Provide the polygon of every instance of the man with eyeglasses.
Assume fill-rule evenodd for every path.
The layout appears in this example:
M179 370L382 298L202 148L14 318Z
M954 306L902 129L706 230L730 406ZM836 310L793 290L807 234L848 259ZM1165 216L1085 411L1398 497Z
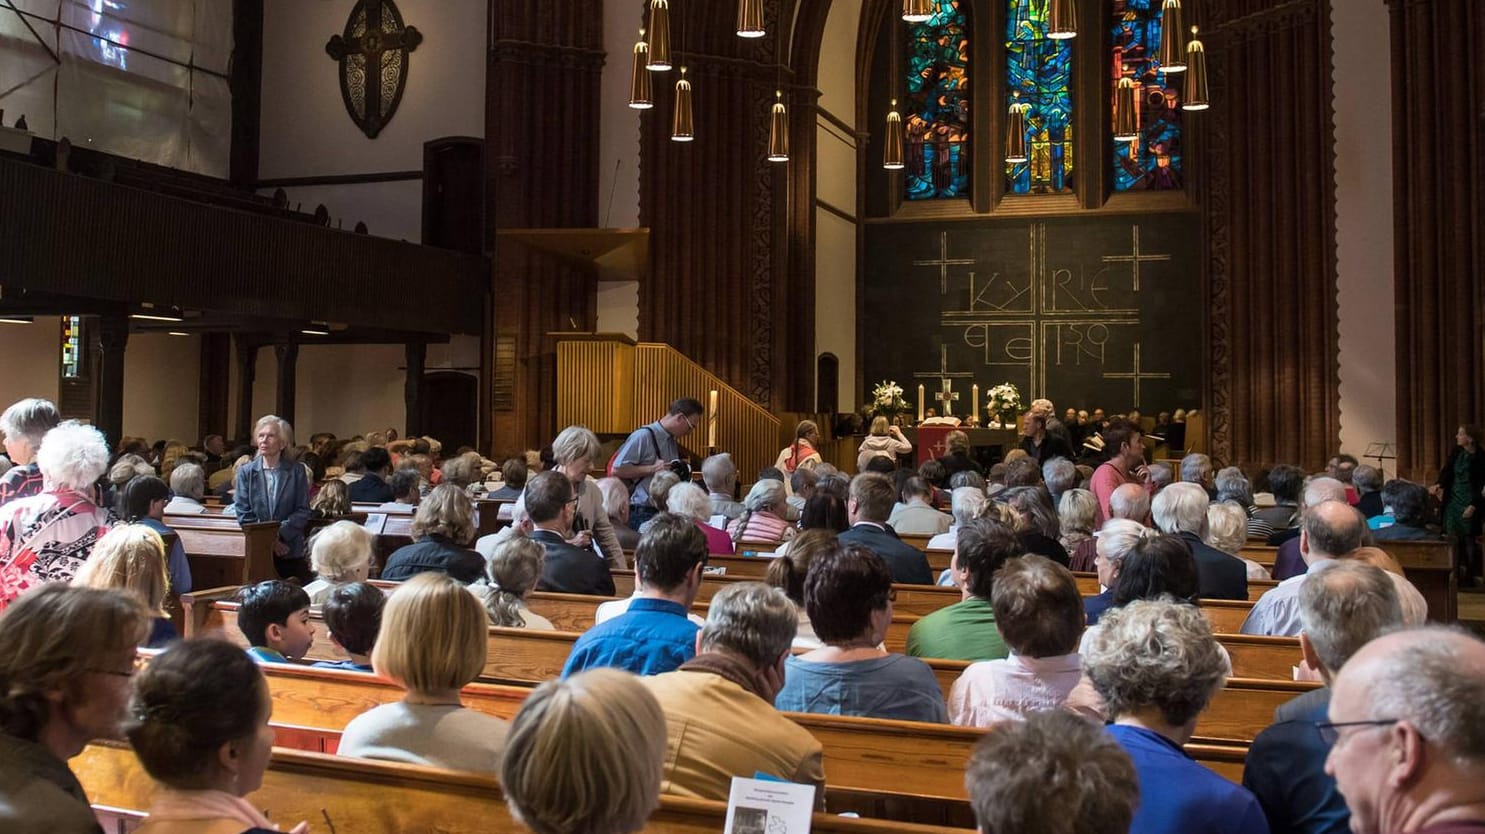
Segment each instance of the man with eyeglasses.
M657 421L637 429L630 434L613 459L611 475L624 481L630 489L630 526L637 530L659 511L650 503L649 484L653 475L670 467L671 462L681 457L677 441L691 432L700 425L704 410L702 404L694 398L681 398L672 403L666 415Z
M1252 744L1245 765L1243 783L1258 799L1273 833L1347 834L1351 817L1334 781L1324 770L1333 739L1329 730L1319 731L1315 725L1326 720L1333 690L1328 686L1290 700L1276 711L1276 723L1259 734ZM1308 578L1298 591L1299 640L1305 661L1328 685L1342 668L1350 670L1349 659L1380 634L1402 626L1403 616L1395 585L1383 570L1360 562L1337 560L1329 568Z
M1357 834L1460 834L1485 832L1485 643L1461 631L1443 627L1429 627L1393 633L1375 640L1359 651L1336 678L1328 719L1318 728L1335 740L1325 764L1351 811L1351 830Z

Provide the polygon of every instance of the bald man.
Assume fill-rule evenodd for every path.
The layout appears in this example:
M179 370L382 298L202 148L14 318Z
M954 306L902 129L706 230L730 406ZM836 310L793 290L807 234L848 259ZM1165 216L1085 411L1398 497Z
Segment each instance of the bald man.
M1308 509L1326 501L1338 501L1349 504L1344 483L1329 477L1314 477L1307 482L1302 491L1299 513L1300 523L1293 530L1276 532L1269 538L1269 544L1278 546L1272 576L1281 581L1304 573L1307 566L1300 554L1298 540L1304 516Z
M1115 488L1109 500L1109 510L1111 518L1132 520L1143 525L1149 526L1150 504L1150 493L1144 485L1133 483L1127 483Z
M1351 831L1355 834L1474 834L1485 831L1485 643L1460 632L1443 628L1425 628L1393 633L1368 643L1347 662L1336 678L1327 720L1318 727L1332 744L1325 768L1334 779L1351 812Z
M1342 500L1331 500L1306 508L1298 546L1307 568L1305 572L1285 580L1259 598L1241 628L1243 634L1278 636L1296 636L1303 630L1299 608L1299 591L1306 580L1329 567L1334 559L1347 555L1361 546L1366 529L1365 521L1357 511Z

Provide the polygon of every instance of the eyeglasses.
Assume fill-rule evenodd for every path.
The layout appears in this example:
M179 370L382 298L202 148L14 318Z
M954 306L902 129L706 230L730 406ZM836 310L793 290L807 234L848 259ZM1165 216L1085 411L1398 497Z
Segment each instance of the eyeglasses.
M1340 738L1339 728L1355 726L1364 726L1368 727L1387 726L1398 723L1401 719L1378 719L1372 720L1341 722L1316 722L1315 726L1321 738L1327 745L1334 746Z
M690 415L682 414L683 418L691 430L695 429L697 424Z

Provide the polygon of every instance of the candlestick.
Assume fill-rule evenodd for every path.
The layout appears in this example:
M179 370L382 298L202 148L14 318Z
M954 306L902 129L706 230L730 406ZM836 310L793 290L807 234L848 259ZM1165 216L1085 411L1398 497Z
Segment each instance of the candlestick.
M924 421L925 408L924 404L925 398L925 388L923 384L919 384L917 388L917 419L920 424Z
M708 421L708 449L715 449L717 445L718 415L718 408L719 392L713 389L709 392Z
M972 386L972 403L971 420L972 422L977 419L980 412L980 390L977 383Z

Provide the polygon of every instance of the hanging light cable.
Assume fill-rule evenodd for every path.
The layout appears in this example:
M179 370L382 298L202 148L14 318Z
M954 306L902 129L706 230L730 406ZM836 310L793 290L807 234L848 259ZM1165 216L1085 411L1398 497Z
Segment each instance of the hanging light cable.
M669 71L672 67L670 49L670 34L668 0L651 0L647 69L654 71Z
M1208 70L1204 44L1197 38L1198 26L1191 26L1192 37L1187 46L1187 80L1182 108L1188 111L1202 111L1210 108L1210 96L1208 82Z
M921 23L930 20L934 13L935 0L903 0L902 20L909 23Z
M904 137L901 117L896 108L897 102L893 98L887 119L883 157L883 168L887 170L899 170L904 168Z
M1136 86L1134 80L1127 75L1122 75L1118 82L1116 89L1114 139L1118 141L1136 142L1139 138L1138 122L1136 112Z
M771 162L787 162L789 157L788 118L786 108L782 100L782 90L776 90L776 101L771 108L768 153L767 159Z
M1161 41L1157 54L1157 59L1161 69L1169 74L1183 72L1187 69L1186 58L1185 28L1183 21L1183 12L1180 0L1164 0L1161 16Z
M762 0L739 0L737 19L737 36L745 38L760 38L766 36Z
M1047 21L1047 38L1056 40L1076 38L1077 33L1076 0L1049 0L1049 7Z
M652 82L647 66L648 60L648 45L645 39L645 31L641 28L639 38L634 47L631 80L631 95L629 106L634 109L649 109L653 107Z
M1029 161L1029 157L1026 138L1025 114L1030 109L1028 105L1019 102L1020 93L1013 94L1013 102L1009 107L1007 123L1005 162L1012 164L1024 163Z
M680 77L675 86L675 99L674 106L673 127L671 139L676 142L690 142L694 140L694 127L692 107L692 85L686 78L686 68L683 64L680 68Z

